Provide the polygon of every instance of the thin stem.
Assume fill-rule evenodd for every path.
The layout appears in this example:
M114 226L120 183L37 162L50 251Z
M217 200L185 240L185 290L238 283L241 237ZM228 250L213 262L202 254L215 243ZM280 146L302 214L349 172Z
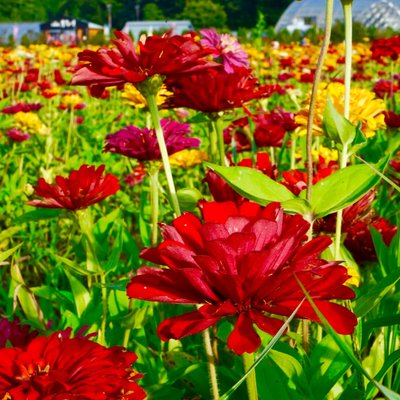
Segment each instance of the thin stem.
M68 127L67 138L66 150L65 163L66 164L68 163L70 150L71 142L72 138L72 134L74 118L74 112L73 108L71 108L70 115L70 119Z
M218 162L217 147L217 133L214 125L210 120L208 124L209 126L209 135L210 133L209 146L210 156L211 162L216 163Z
M102 313L102 317L100 329L98 339L99 344L101 344L105 346L107 345L106 338L107 315L107 289L106 284L105 273L102 271L100 274L101 287L102 299L102 304L103 308Z
M310 103L307 127L307 178L307 200L311 203L312 193L312 181L313 175L312 152L313 126L318 88L321 77L322 70L327 53L330 41L333 18L333 0L326 0L325 28L325 32L316 68Z
M221 129L219 117L211 120L211 123L217 139L218 150L219 162L220 165L227 165L226 163L225 150L225 146L223 134L223 130Z
M219 389L218 384L216 367L214 354L212 348L212 344L210 336L210 330L206 329L203 333L204 344L208 361L208 369L211 387L212 400L219 400Z
M296 163L296 149L297 135L294 133L292 133L291 148L291 153L290 161L291 159L290 165L290 169L295 169Z
M345 22L345 72L344 83L345 87L344 98L344 117L349 119L350 113L350 92L351 88L352 66L352 29L353 31L352 22L352 1L348 2L343 2L343 7Z
M149 109L159 146L163 164L166 177L171 198L172 206L177 217L181 215L181 213L177 195L173 178L166 145L162 128L160 122L159 114L157 105L156 96L153 94L148 94L146 99L148 104Z
M159 203L158 180L158 169L154 170L156 171L151 171L150 176L150 192L151 214L151 222L152 226L151 239L152 246L156 246L158 239L158 225Z
M339 210L337 213L336 225L335 242L335 259L337 260L341 258L340 253L341 236L343 217L343 210ZM348 160L348 145L346 142L344 145L343 143L343 148L341 153L340 168L342 169L346 167Z
M255 369L253 369L246 378L246 380L248 395L249 400L258 400L258 395L256 377ZM247 372L254 363L255 359L254 357L254 353L243 353L242 357L244 366L244 371Z

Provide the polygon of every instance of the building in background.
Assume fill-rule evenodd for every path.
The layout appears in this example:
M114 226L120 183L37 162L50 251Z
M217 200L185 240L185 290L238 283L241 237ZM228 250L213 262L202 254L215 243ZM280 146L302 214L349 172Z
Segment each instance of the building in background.
M192 23L188 20L179 20L175 21L128 21L125 25L122 30L123 32L131 34L135 40L138 40L141 34L145 33L146 35L150 36L154 34L161 34L165 32L170 31L174 34L181 34L190 31L194 30Z
M55 42L59 42L63 44L82 44L93 38L101 32L104 33L104 27L100 25L91 22L70 17L61 17L41 24L40 27L41 31L45 33L47 43Z
M395 30L400 30L400 0L357 0L353 2L353 12L354 20L358 21L366 27L373 27L383 30L389 28ZM277 32L285 28L290 32L297 30L305 31L314 26L323 29L325 25L325 0L302 0L301 2L295 1L284 11L276 26ZM344 17L340 0L334 0L334 21L343 21Z

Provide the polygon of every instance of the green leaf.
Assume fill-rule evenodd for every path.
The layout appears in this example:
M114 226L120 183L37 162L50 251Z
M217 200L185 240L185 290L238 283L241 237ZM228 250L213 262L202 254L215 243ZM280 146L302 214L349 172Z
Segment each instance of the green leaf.
M57 260L61 262L66 266L73 272L83 276L95 275L95 272L91 272L86 269L81 267L74 262L73 261L61 256L55 255L54 255Z
M379 371L374 378L375 381L379 381L384 377L388 370L399 363L400 359L400 350L396 350L388 356L385 360L383 365ZM366 390L366 399L373 398L376 394L376 390L373 383L374 382L370 382L367 387Z
M257 170L245 167L228 167L207 163L207 165L221 177L236 191L243 196L262 205L265 205L274 201L282 203L286 201L295 200L296 196L288 189Z
M11 227L0 232L0 243L6 239L7 239L13 236L14 234L22 229L22 227L16 226L15 227Z
M315 218L320 218L335 212L352 204L358 200L377 184L380 179L367 165L353 165L337 171L325 178L315 184L312 189L312 200L311 204L313 214Z
M22 276L22 274L17 264L15 262L11 267L11 272L12 284L11 282L10 290L14 299L17 298L25 315L26 315L27 319L33 322L38 326L45 328L43 313L34 295L26 285Z
M373 289L362 295L357 299L356 304L354 308L354 313L359 317L363 317L378 304L382 301L383 297L393 288L400 279L400 275L397 271L381 280L377 284Z
M25 213L16 219L15 224L19 224L32 221L36 221L44 219L50 219L59 217L63 212L63 210L57 209L38 208L36 209Z
M18 248L22 246L23 243L21 243L16 246L3 252L0 252L0 262L2 262L12 255Z
M324 113L322 126L324 131L330 139L336 143L347 144L351 144L356 136L356 127L352 123L336 110L330 97L328 96Z
M90 295L88 291L82 283L67 270L64 271L69 281L74 299L77 313L77 316L80 317L85 310L90 301Z
M319 342L312 352L310 356L311 371L310 372L311 379L310 384L310 390L313 395L315 400L324 400L331 389L339 380L348 369L350 366L350 362L346 356L341 352L339 347L331 336L327 335Z
M400 395L391 390L378 382L374 380L373 382L378 388L385 396L388 400L400 400Z

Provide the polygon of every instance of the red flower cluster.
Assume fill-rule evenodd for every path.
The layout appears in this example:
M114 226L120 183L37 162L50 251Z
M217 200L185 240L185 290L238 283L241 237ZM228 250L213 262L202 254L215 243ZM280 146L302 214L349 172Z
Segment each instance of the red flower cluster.
M30 326L21 324L18 318L17 318L10 322L7 318L0 318L0 349L7 347L8 342L14 347L20 347L25 348L38 334L36 330L31 331Z
M373 89L373 90L377 97L381 98L381 99L393 97L394 93L398 92L400 88L394 83L388 80L379 80L375 85Z
M24 346L0 349L0 398L4 399L25 400L94 400L141 400L145 398L146 394L136 381L142 377L131 367L138 357L132 352L127 352L121 347L106 348L85 338L80 337L70 338L66 332L56 332L48 337L41 336L34 338Z
M68 178L57 176L55 184L49 184L42 178L39 179L38 184L34 187L36 196L43 197L43 199L32 200L27 203L35 207L50 208L64 208L72 211L85 208L101 201L107 197L117 192L120 188L117 178L111 174L102 175L106 166L102 165L98 168L84 164L77 170L73 170L70 174Z
M204 223L192 214L186 213L174 220L173 226L162 225L164 241L157 247L143 250L141 257L150 262L167 266L169 268L142 267L128 285L127 294L131 298L180 304L197 304L201 306L198 310L164 320L157 329L162 340L177 339L203 331L225 317L231 318L236 323L228 339L228 346L238 354L255 352L262 342L253 325L272 335L276 334L284 322L275 316L289 316L305 297L295 277L300 280L321 311L336 331L341 334L351 334L357 322L355 315L345 308L330 301L336 299L352 299L355 293L344 284L349 277L346 268L335 262L328 262L317 257L332 241L327 237L319 237L303 245L309 225L301 216L285 215L279 205L274 203L265 208L249 201L237 206L232 202L216 203L203 202L201 207ZM296 317L319 321L318 316L308 301L303 301Z
M85 85L90 86L93 95L101 96L105 87L122 85L128 82L139 83L154 75L168 76L190 72L219 64L207 61L203 58L211 52L204 49L200 43L195 41L192 35L160 36L149 36L144 43L138 42L139 50L137 50L130 36L124 32L116 31L114 33L117 39L112 41L116 47L111 49L102 48L97 51L85 50L78 54L79 60L83 63L75 73L71 81L72 85Z
M228 73L221 69L210 69L190 74L187 74L175 79L171 79L166 82L168 90L174 94L167 98L162 107L170 108L185 107L206 113L212 113L236 108L240 107L251 100L265 97L269 97L272 93L272 87L260 86L255 78L251 75L251 71L245 68L236 68L233 72Z
M19 112L26 112L24 113L41 110L40 109L44 106L42 104L38 103L27 103L21 102L14 105L3 108L2 113L7 114L15 114Z
M397 129L400 128L400 114L397 114L392 111L386 111L385 113L384 111L385 118L385 122L388 127L391 128Z
M384 58L389 58L394 61L398 59L400 52L400 36L394 36L390 38L382 38L374 40L371 45L372 58L380 62L384 62Z

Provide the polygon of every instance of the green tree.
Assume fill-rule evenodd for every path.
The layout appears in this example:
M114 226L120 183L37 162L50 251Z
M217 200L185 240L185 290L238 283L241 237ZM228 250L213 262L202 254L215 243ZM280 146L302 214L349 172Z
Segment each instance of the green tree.
M223 6L214 2L210 0L205 0L201 1L195 0L187 0L185 7L181 15L181 19L187 19L191 21L196 29L207 28L207 27L222 28L226 27L227 15Z
M160 8L156 3L149 3L143 6L143 20L164 20L166 19L164 15L162 10Z

